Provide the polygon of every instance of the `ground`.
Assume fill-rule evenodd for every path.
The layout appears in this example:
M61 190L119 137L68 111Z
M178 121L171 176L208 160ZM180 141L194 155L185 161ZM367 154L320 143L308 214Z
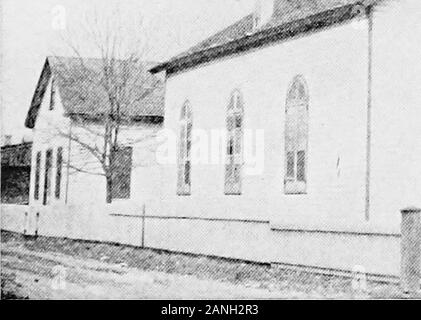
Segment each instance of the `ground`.
M111 244L97 243L44 237L26 238L15 233L1 231L1 253L2 299L191 299L210 298L246 299L261 298L315 299L332 298L336 299L369 298L392 298L401 297L398 286L368 282L366 291L354 290L349 279L316 275L293 271L274 269L267 265L247 263L232 260L172 253L163 251Z

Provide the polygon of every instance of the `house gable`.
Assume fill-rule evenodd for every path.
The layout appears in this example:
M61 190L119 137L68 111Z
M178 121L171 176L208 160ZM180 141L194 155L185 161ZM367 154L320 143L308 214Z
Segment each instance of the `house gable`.
M40 103L37 112L37 120L34 124L34 128L38 131L45 131L51 130L56 127L62 127L66 121L65 116L65 110L63 106L60 89L54 79L54 77L50 76L48 82L46 83L42 97L40 99Z
M77 115L95 119L101 118L109 112L109 97L102 84L103 80L103 59L62 57L47 57L42 70L25 122L25 126L33 129L49 82L53 76L57 88L61 93L61 99L65 116ZM117 72L122 72L121 81L127 81L130 89L126 95L127 100L122 101L120 114L123 118L136 121L157 117L162 121L164 105L164 82L162 78L151 74L147 71L152 62L127 62L123 60L117 60L113 65ZM117 74L115 81L120 79Z

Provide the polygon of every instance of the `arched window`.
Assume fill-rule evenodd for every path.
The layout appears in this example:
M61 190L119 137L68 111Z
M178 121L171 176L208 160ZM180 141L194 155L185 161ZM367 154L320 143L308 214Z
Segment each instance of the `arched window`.
M190 195L191 191L191 157L192 135L192 112L190 104L187 100L181 109L180 122L179 148L178 165L178 176L177 193L180 195Z
M226 127L227 125L227 144L226 153L225 176L225 194L241 194L241 176L243 157L242 152L243 126L243 102L242 97L239 91L235 90L231 95L227 110Z
M306 82L302 76L295 76L288 90L286 103L285 116L285 169L284 190L286 194L297 194L306 192L307 176L308 142L308 117L309 97Z

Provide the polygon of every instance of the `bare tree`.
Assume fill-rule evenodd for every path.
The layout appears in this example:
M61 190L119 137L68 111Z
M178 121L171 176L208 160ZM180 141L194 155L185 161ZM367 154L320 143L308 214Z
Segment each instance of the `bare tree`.
M147 110L145 103L151 103L151 99L146 99L152 95L159 95L162 88L162 81L147 72L152 64L145 61L147 50L146 34L140 20L128 27L126 21L122 24L122 18L118 11L111 16L101 17L96 13L87 17L85 24L81 25L81 29L76 42L74 36L62 37L63 41L70 49L74 58L55 57L53 61L54 67L53 81L58 81L62 89L60 94L70 101L74 107L70 113L71 123L80 130L68 130L58 129L61 136L76 144L88 154L87 160L77 163L71 162L67 165L76 172L80 172L104 176L106 180L106 200L109 204L112 200L113 172L120 165L119 160L115 158L116 151L123 147L120 141L120 134L123 126L130 126L136 117L145 116L153 123L158 119L155 114L148 114L142 115L140 110ZM91 53L93 48L98 57L94 59L86 59L83 54L82 47L89 48ZM131 145L147 140L151 135L146 135L130 142ZM100 165L98 170L92 166L92 159ZM81 134L81 129L88 134L89 138Z

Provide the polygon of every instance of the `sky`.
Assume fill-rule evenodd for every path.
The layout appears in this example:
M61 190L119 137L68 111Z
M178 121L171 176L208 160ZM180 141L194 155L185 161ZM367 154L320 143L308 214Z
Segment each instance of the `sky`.
M46 55L72 55L73 53L63 39L69 36L86 56L96 56L90 44L86 42L81 26L85 25L95 16L110 20L117 15L121 16L128 31L137 21L142 20L142 31L146 35L149 48L147 60L162 61L186 49L239 19L253 10L255 0L0 0L1 10L1 74L1 134L11 134L13 143L19 143L23 136L30 136L31 130L25 129L24 122Z

